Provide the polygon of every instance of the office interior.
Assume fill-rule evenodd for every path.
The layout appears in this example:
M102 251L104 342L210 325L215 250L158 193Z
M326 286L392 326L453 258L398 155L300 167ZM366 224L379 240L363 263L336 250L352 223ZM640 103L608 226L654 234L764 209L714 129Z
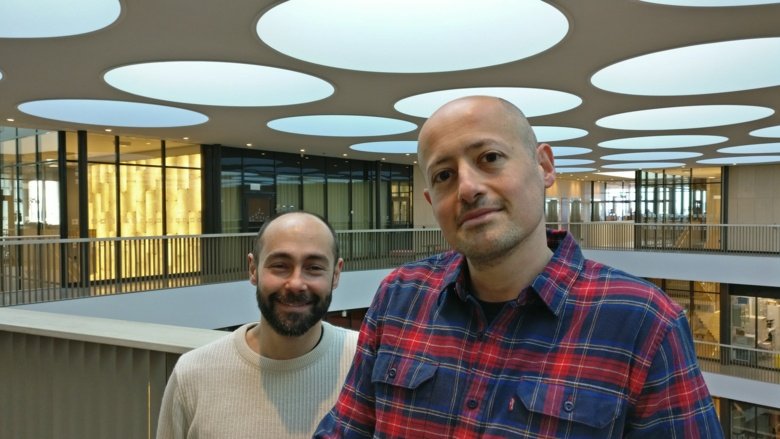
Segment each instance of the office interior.
M503 96L526 111L540 141L551 145L556 156L557 182L545 195L545 219L549 226L565 228L597 248L602 244L586 232L593 224L630 225L632 231L599 238L673 258L690 250L703 255L761 258L777 270L729 283L695 263L676 271L636 273L659 286L686 310L700 363L725 362L780 375L780 258L780 192L780 81L774 73L780 64L779 1L658 1L529 2L527 11L513 2L490 2L470 9L466 1L445 7L437 2L377 4L375 8L409 35L408 14L432 13L421 18L424 30L411 45L406 36L386 34L380 19L367 34L355 23L368 19L356 3L323 1L321 15L303 35L305 50L291 46L295 40L279 29L315 15L312 2L235 2L228 13L210 2L129 2L113 1L104 25L64 34L31 34L36 21L48 23L43 11L15 11L0 18L0 179L3 242L40 239L68 241L252 233L274 214L301 209L324 215L338 231L438 229L422 193L426 183L416 162L416 134L427 116L445 99L474 93ZM745 400L735 388L721 387L713 394L727 438L780 438L780 400ZM127 116L126 107L91 107L96 103L131 104L143 115L160 107L194 114L195 122L157 124ZM257 78L243 94L227 87L241 78L218 68L234 65L292 72L291 79ZM115 280L117 270L86 264L76 256L63 269L65 282L87 278L95 284ZM147 74L124 69L168 61L182 84L163 78L152 91L135 88ZM475 45L448 52L441 46L442 13L457 35L468 34ZM365 307L334 310L328 320L358 330ZM0 279L3 308L34 306L36 300L10 295L7 280ZM316 116L337 117L309 126L284 125L290 119ZM331 41L328 31L337 24L353 31L347 41ZM172 91L193 91L217 83L216 95L175 96ZM496 38L474 36L475 23L503 30ZM768 234L738 235L734 227L764 226ZM387 46L360 48L353 40L371 40L376 33ZM531 34L513 33L511 19L537 30ZM621 125L621 118L642 113L637 126ZM137 277L142 267L129 264L121 276ZM315 89L312 97L291 96L304 85ZM449 18L453 11L471 11L470 19ZM205 77L210 62L223 77ZM251 89L275 88L279 94L250 93ZM391 127L362 127L377 118ZM543 33L538 42L505 44L507 38L526 42ZM107 267L128 256L115 253ZM722 58L714 62L706 50L715 50ZM403 263L406 253L395 253L395 261ZM342 48L331 52L318 41ZM337 132L306 131L324 126ZM534 27L537 20L549 25L544 30ZM626 70L635 60L641 71ZM482 62L480 52L495 54ZM15 13L17 24L5 23ZM374 288L359 293L369 298Z

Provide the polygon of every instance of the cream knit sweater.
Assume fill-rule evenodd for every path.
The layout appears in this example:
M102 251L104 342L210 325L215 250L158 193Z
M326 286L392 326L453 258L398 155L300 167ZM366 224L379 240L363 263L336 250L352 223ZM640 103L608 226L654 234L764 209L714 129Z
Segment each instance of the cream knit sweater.
M351 364L357 341L357 332L344 329L323 322L324 329L322 339L314 349L301 357L289 360L275 360L262 357L250 349L245 340L247 330L256 324L247 324L220 339L182 355L175 366L164 393L157 431L157 439L182 438L198 439L281 438L309 438L320 421L335 403Z

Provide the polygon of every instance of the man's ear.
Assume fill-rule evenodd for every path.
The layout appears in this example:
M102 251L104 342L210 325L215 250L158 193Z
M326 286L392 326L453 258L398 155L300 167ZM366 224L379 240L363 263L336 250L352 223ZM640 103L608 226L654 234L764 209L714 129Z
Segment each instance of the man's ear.
M537 160L542 172L542 177L546 188L551 187L555 181L555 172L554 159L551 147L545 143L541 143L537 148Z
M332 290L337 288L340 279L340 275L343 269L344 261L342 258L339 258L334 267L333 277L332 284Z
M252 252L249 252L247 258L248 263L249 279L251 284L257 287L257 268L254 260L254 256Z

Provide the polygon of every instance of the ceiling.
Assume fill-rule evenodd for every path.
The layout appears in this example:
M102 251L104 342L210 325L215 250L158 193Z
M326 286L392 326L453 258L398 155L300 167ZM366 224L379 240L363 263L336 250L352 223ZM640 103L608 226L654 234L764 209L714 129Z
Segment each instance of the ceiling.
M53 22L76 23L98 2L115 7L107 23L75 35L34 37L23 33L43 23L49 31L53 26L41 18L49 10L13 11L14 5L50 4L59 2L4 0L0 13L0 125L57 130L85 130L131 136L270 150L413 164L415 139L427 108L413 115L398 101L424 93L465 88L511 88L520 93L518 104L527 113L540 138L555 148L562 175L589 175L594 171L663 167L696 167L721 166L700 160L745 161L749 163L780 163L780 3L769 0L733 0L743 6L722 6L727 0L696 0L698 7L663 4L673 0L553 0L545 2L515 0L451 1L395 0L389 3L346 0L292 0L287 2L236 0L221 2L201 0L78 0L84 3L54 17ZM87 108L84 103L63 107L65 120L56 120L36 106L54 100L87 99L91 105L105 101L156 105L142 109L145 121L123 123L120 117L86 124L80 117L90 113L122 116L124 109ZM285 71L293 78L243 86L241 74L225 79L194 60ZM141 77L132 66L165 61L183 61L167 64L170 82L157 84L154 94L143 95L134 89ZM334 135L289 133L285 118L318 115L317 126L341 129ZM617 128L605 117L649 109L639 129ZM217 86L216 94L192 99L171 94L193 77L196 90ZM182 112L196 118L179 126L159 126L158 109ZM351 145L399 140L392 152L362 152ZM577 137L555 140L542 127L576 128ZM717 144L679 143L681 135L701 135ZM719 109L734 119L722 126L708 126ZM640 60L639 72L622 71L620 61ZM362 122L389 122L378 135ZM558 110L545 108L555 97L564 99ZM310 88L316 97L308 102L297 94ZM620 150L606 141L630 138ZM116 76L123 81L120 89L106 82ZM659 56L681 47L676 57L663 59ZM671 153L673 157L657 159L647 153ZM15 35L2 34L13 25L22 33ZM362 116L365 120L341 120L342 115ZM466 11L466 19L450 17L450 13ZM730 80L754 81L746 85L728 84ZM619 85L606 86L598 81L617 80ZM741 43L762 43L758 48L743 47ZM655 86L655 91L640 91L642 85ZM359 47L362 42L380 44L376 47ZM240 100L232 104L220 99L230 97ZM669 115L653 114L663 108ZM609 156L631 153L639 156Z

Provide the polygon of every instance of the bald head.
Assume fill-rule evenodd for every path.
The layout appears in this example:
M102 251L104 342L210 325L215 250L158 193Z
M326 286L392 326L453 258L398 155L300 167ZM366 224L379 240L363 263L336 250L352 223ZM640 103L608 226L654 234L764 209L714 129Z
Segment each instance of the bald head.
M433 113L423 125L420 132L418 144L418 161L424 172L425 155L427 148L436 140L438 135L455 127L470 123L476 123L482 120L488 120L494 125L494 129L500 131L517 140L532 157L536 157L537 140L532 128L522 111L510 102L500 98L489 96L470 96L456 99L445 104Z
M322 232L330 235L330 239L332 243L332 249L334 261L338 261L339 257L339 248L335 231L329 223L325 219L318 215L312 213L300 211L282 213L274 217L268 221L262 226L257 235L253 251L254 258L257 261L264 244L264 237L267 231L280 227L294 227L303 225L306 228L322 226Z

